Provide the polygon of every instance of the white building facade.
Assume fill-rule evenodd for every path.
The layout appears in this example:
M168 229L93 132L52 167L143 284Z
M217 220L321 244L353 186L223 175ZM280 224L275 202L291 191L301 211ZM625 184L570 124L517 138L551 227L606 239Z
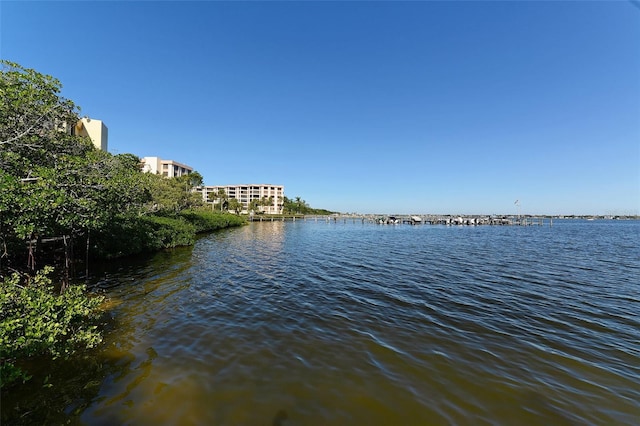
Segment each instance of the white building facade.
M240 184L237 185L202 186L195 189L201 193L204 201L213 205L214 208L224 201L219 198L219 193L220 189L224 189L227 199L236 199L242 204L243 208L242 213L248 213L250 204L254 201L263 201L258 207L258 212L269 214L282 214L284 202L284 186L280 185L266 184Z
M177 177L189 174L193 172L193 168L187 165L171 160L165 160L158 157L144 157L141 159L142 165L142 171L147 173L158 174L167 177Z

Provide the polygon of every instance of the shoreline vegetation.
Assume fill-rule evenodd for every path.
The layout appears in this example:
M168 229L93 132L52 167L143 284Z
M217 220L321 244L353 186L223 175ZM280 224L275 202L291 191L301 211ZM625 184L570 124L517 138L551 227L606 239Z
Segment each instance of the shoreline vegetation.
M98 321L102 314L103 297L89 292L77 277L88 277L91 260L117 258L194 244L197 234L245 224L245 217L225 212L211 211L191 189L203 181L198 172L173 179L142 172L139 158L131 153L114 155L96 148L88 138L74 135L69 131L79 119L79 110L73 102L60 96L61 84L57 79L2 59L0 67L0 388L5 389L31 378L24 366L32 359L42 356L55 358L68 357L77 352L95 347L103 340ZM84 274L76 269L83 262L85 269Z
M66 358L79 352L98 346L102 341L102 318L105 305L105 296L89 292L85 284L79 284L73 276L70 283L57 284L52 277L57 275L54 270L61 265L53 263L31 273L13 269L10 275L4 271L0 288L0 389L4 389L32 379L26 367L34 357L47 356L54 359ZM93 259L110 259L126 257L183 246L193 245L198 235L248 223L244 218L230 213L213 212L203 209L188 209L175 216L142 216L133 221L115 221L107 232L97 235ZM47 251L43 250L42 256L46 256Z

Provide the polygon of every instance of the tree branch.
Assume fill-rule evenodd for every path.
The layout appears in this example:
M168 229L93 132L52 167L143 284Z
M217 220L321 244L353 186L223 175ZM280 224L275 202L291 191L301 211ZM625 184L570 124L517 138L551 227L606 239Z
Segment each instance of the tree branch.
M60 105L56 104L43 113L32 125L23 132L19 134L12 138L10 138L4 141L0 141L0 145L8 144L16 141L21 138L25 136L35 128L35 127L44 117L55 109L60 107ZM27 147L31 147L29 144ZM35 147L39 147L37 144Z

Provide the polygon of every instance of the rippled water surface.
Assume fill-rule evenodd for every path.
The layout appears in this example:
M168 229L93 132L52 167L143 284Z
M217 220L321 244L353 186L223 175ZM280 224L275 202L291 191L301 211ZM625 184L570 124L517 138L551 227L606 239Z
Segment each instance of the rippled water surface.
M111 298L113 323L103 348L80 368L91 371L90 376L66 373L56 380L76 383L84 391L69 394L62 418L85 424L281 425L614 424L638 424L640 414L640 221L554 221L554 226L496 227L401 226L308 221L258 223L205 236L191 249L160 254L140 264L112 268L99 282Z

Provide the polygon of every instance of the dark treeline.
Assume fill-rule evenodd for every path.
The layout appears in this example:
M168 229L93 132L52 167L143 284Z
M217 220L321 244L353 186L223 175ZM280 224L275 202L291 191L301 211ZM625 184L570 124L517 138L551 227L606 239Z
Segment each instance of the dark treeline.
M315 215L329 215L335 213L325 209L319 209L310 207L306 201L302 199L298 196L293 199L290 199L284 196L283 211L284 214L292 214Z

